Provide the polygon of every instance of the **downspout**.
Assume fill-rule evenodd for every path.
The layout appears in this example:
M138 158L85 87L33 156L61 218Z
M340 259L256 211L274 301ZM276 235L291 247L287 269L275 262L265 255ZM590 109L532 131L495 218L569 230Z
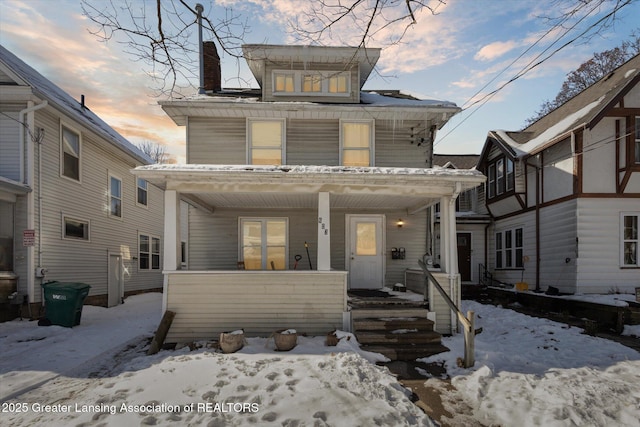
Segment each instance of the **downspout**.
M21 182L29 187L33 190L34 185L34 154L32 148L32 144L25 141L27 135L31 136L29 131L25 135L25 129L29 130L29 126L25 121L25 116L48 105L48 101L44 100L39 104L28 107L19 112L19 131L20 153L20 174ZM35 270L34 247L27 247L27 289L28 301L30 304L34 302L35 282ZM27 229L34 230L35 224L34 191L30 191L27 195ZM40 227L37 234L41 234L41 214L39 219ZM25 158L26 156L27 170L25 174ZM30 138L31 142L35 144L34 138ZM38 186L38 194L42 190Z

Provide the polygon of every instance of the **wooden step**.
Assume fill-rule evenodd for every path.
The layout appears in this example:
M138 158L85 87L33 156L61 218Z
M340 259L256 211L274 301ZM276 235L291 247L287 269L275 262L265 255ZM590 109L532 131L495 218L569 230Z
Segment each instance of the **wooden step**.
M393 344L408 345L439 344L441 341L441 336L439 333L432 331L421 331L409 329L407 330L413 332L397 333L392 333L384 331L357 331L355 335L358 341L362 345L375 345L379 344L386 345ZM399 329L398 331L403 331L403 329Z
M394 330L403 329L417 329L421 331L433 331L434 322L424 317L408 317L404 318L359 318L353 320L354 330L356 331L385 331L389 332Z
M370 318L402 318L425 317L427 316L428 310L421 308L393 308L388 307L384 308L362 308L352 309L351 313L353 319Z
M365 345L361 346L362 350L379 353L387 357L391 360L413 360L430 356L448 351L450 350L441 344L424 344L422 345L396 345L392 346L374 345Z

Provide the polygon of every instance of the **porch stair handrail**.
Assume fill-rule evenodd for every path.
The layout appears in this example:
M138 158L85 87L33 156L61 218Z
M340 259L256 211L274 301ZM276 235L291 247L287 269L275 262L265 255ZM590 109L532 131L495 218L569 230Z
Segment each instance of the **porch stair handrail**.
M476 334L474 324L474 311L468 311L467 316L463 314L450 297L441 286L433 274L428 269L426 265L421 259L417 261L426 277L431 281L451 310L456 314L457 318L463 326L464 342L464 353L463 366L466 368L472 367L475 363L475 359L474 350L475 350L474 339Z

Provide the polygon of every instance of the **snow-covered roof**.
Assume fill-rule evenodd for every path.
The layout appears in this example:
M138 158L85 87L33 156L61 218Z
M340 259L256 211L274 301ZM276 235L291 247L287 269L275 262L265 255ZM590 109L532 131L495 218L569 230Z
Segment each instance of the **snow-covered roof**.
M147 164L153 163L152 159L122 136L88 108L84 107L77 101L59 87L39 73L0 44L0 61L21 79L32 88L33 92L41 98L47 100L70 117L93 131L141 162Z
M529 126L520 132L511 132L504 130L494 130L489 132L489 138L498 142L515 157L519 157L534 154L563 139L573 130L580 128L591 128L600 121L606 110L616 105L625 94L640 82L640 55L636 55L624 64L562 105Z

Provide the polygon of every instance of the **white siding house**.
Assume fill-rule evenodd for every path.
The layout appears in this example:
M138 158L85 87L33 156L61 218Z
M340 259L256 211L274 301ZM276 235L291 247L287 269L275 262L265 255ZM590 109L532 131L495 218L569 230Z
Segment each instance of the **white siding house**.
M640 56L636 56L596 83L520 132L494 131L489 132L478 166L487 176L486 203L493 220L490 235L487 267L496 280L507 283L526 282L530 289L545 290L553 286L563 293L590 293L633 292L640 284L639 238L638 227L640 218Z
M129 294L162 287L163 190L130 174L132 168L151 163L150 159L106 124L82 102L78 102L6 49L0 46L0 194L0 239L2 250L0 273L3 283L32 305L31 314L36 317L43 299L42 283L47 281L80 282L92 286L86 302L110 306L118 304Z
M477 170L431 169L431 153L434 134L460 109L450 102L418 99L397 91L369 92L361 90L379 55L379 50L334 47L246 45L243 53L261 89L241 90L211 90L188 99L161 102L162 108L177 124L186 128L188 165L140 166L133 173L165 189L165 309L177 312L166 341L174 342L213 337L226 329L244 327L247 334L259 335L280 328L293 327L309 334L324 334L334 328L350 329L350 318L347 289L378 289L403 281L406 269L417 267L431 241L428 208L438 202L445 204L442 269L454 296L459 283L454 246L447 244L455 239L455 213L448 207L458 194L485 181ZM181 238L179 200L189 203L188 261L184 269L176 259ZM398 247L404 247L404 257L391 256ZM205 87L220 88L220 82L206 82Z

